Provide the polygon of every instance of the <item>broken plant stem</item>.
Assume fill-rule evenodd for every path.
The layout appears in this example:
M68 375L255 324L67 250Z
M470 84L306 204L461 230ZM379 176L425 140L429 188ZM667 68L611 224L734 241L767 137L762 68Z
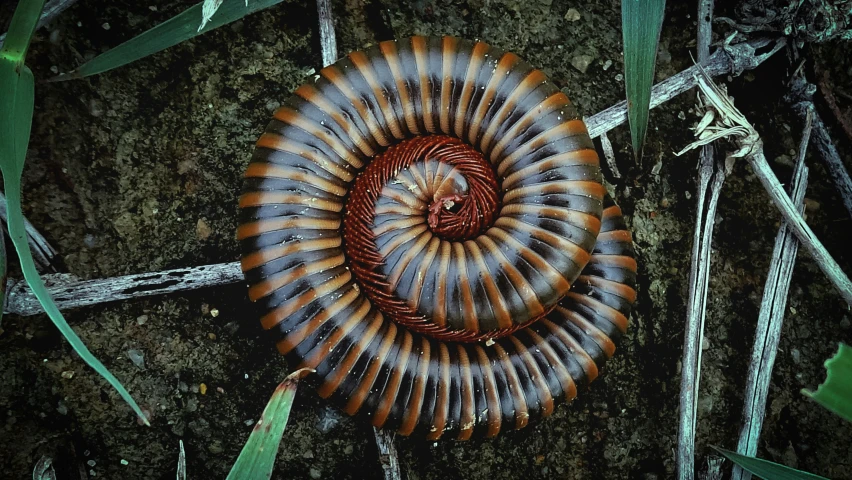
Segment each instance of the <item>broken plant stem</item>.
M814 146L825 165L831 179L834 184L849 215L852 219L852 181L823 121L814 106L813 97L816 90L816 86L806 81L803 75L795 75L791 82L791 93L784 98L791 104L792 109L805 121L808 112L812 112L813 118L813 128Z
M694 478L695 453L694 449L697 418L697 404L704 326L706 318L706 306L709 283L710 257L715 214L722 185L726 176L725 167L714 159L702 155L700 163L696 227L693 240L692 263L690 268L689 293L685 330L680 397L680 420L679 425L677 458L678 478L682 480L690 480Z
M685 325L680 396L677 467L679 480L693 480L695 473L695 436L697 420L697 402L700 380L702 348L706 315L706 304L709 287L709 266L716 207L725 175L725 168L715 162L714 147L709 143L702 147L699 157L699 192L690 271L690 286ZM713 0L700 0L698 15L697 53L700 63L705 63L709 58L709 48L712 38ZM710 198L705 212L705 199L711 176L713 180L710 192Z
M748 456L755 456L762 427L771 376L780 339L790 284L798 248L798 242L786 223L782 223L777 234L762 299L748 374L743 414L743 422L736 452ZM812 114L808 114L791 184L790 195L800 212L804 211L803 202L807 184L808 168L803 164L811 129ZM753 477L750 473L735 464L730 480L748 480Z
M81 280L66 274L46 275L42 276L50 293L59 309L63 310L114 301L197 289L206 287L229 284L243 281L243 276L239 262L170 270L153 273L146 273L92 280ZM7 294L3 312L25 316L38 314L43 312L41 305L25 281L10 280L7 284Z
M317 6L319 21L319 28L323 67L325 67L335 62L338 56L337 51L336 38L330 0L317 0Z
M716 117L716 123L703 129L697 129L696 134L700 138L686 149L691 149L722 137L731 137L739 147L737 151L728 156L732 159L741 157L749 161L755 174L800 241L806 248L815 262L832 283L849 306L852 307L852 283L806 223L786 193L764 157L762 142L757 132L743 115L734 106L728 97L704 72L699 65L698 84L707 101L712 107Z
M383 470L384 480L402 480L398 455L394 443L395 433L378 429L373 427L376 444L378 449L380 462Z

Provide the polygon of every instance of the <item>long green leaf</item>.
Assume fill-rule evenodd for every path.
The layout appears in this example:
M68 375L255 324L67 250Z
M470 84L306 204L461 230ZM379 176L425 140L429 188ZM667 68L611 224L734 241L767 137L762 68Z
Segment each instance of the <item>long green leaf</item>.
M653 83L657 51L664 14L666 0L622 0L622 23L624 47L625 81L626 94L628 102L628 116L635 159L638 160L641 156L648 125L651 91Z
M240 19L250 14L282 2L284 0L251 0L246 7L245 0L225 0L210 20L201 29L203 3L199 3L161 24L102 54L69 73L54 77L51 81L67 80L81 78L105 72L130 63L168 48L189 39Z
M138 406L120 383L89 351L65 320L54 303L37 271L26 235L21 203L21 180L31 129L34 104L34 81L32 73L24 63L25 55L45 0L22 0L15 12L6 42L0 52L0 163L7 202L8 233L17 251L22 272L25 279L51 319L81 358L92 367L111 384L147 425L147 420Z
M750 473L766 480L828 480L826 478L769 461L752 457L741 455L735 452L723 449L717 447L713 447L724 456Z
M811 398L824 407L848 421L852 422L852 347L841 343L836 355L824 363L827 371L827 377L825 382L819 386L816 392L802 390L802 393Z
M295 396L299 380L314 370L305 368L290 374L276 389L265 408L260 419L255 425L246 443L226 480L249 480L270 479L274 468L274 464Z

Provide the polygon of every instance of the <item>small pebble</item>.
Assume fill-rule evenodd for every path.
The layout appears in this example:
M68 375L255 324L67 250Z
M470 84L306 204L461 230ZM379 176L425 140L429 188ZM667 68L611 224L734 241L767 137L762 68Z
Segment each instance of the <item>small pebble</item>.
M106 22L102 24L102 28L107 31L110 30L111 27L109 23Z
M141 326L146 324L149 318L148 315L141 315L137 317L137 324Z
M206 395L207 390L207 386L205 383L201 383L199 386L199 390L201 394L202 395Z
M211 340L216 340L217 337L216 334L211 332L212 333L208 333L208 338Z
M588 68L594 59L592 56L584 54L574 56L571 60L571 65L579 71L584 74L587 72Z
M306 450L308 451L303 452L302 457L306 459L310 459L314 458L314 453L310 450Z
M129 465L129 462L127 460L123 459L121 459L120 462L121 465L125 466Z
M216 316L217 318L219 314L219 310L215 308L214 308L210 310L210 315L215 318Z
M564 19L570 22L575 22L580 20L581 19L581 15L578 10L574 8L569 8L564 17Z
M621 81L623 80L623 75L619 73L615 76L615 80L620 82Z
M209 305L205 303L202 303L201 306L201 313L202 315L206 315L209 314L210 310L209 309Z
M143 369L145 368L144 353L139 350L135 349L131 349L126 352L128 357L138 368Z
M218 393L223 394L225 393L224 389L221 387L217 387L216 389Z
M197 221L196 230L196 234L198 239L203 241L208 239L212 235L212 230L210 226L209 226L204 218L202 218Z
M311 478L316 479L322 478L322 474L321 470L315 468L311 468L309 472Z
M95 117L101 117L104 112L104 107L101 101L97 99L91 99L88 104L89 113Z
M350 455L353 453L354 449L355 448L351 445L346 445L343 451L345 455Z
M59 72L59 70L57 66L54 65L50 67L50 71L54 74L58 74Z
M61 373L61 377L65 379L72 379L75 373L73 370L67 370L69 371L64 371Z
M62 403L59 403L56 410L57 410L58 413L62 415L67 415L68 411L67 407Z
M56 45L60 44L61 40L61 33L59 29L56 29L52 30L49 36L49 40L52 44Z
M87 465L91 467L94 467L96 465L96 461L92 459L91 459L87 461Z
M602 66L602 70L605 71L606 71L611 67L613 63L610 59L606 60Z

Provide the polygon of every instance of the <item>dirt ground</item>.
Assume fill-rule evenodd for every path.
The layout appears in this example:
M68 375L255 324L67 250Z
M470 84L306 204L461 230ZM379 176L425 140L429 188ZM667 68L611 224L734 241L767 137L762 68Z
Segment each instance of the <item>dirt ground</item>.
M321 65L314 2L292 0L123 68L85 80L37 84L35 116L24 186L26 215L57 248L69 273L94 278L237 260L237 196L253 144L279 103ZM4 318L0 335L0 470L5 478L28 478L41 455L53 456L60 479L174 479L179 440L184 441L189 478L224 478L272 391L289 369L262 331L242 285L74 310L66 317L85 342L153 416L151 429L138 425L131 411L103 381L80 361L45 316ZM635 163L626 126L611 133L622 180L606 173L634 231L640 264L639 298L628 335L593 386L541 424L491 440L426 442L418 439L397 439L403 474L409 479L665 479L674 475L680 363L695 205L697 152L676 158L698 117L692 92L653 111L645 155ZM556 81L587 116L624 98L619 2L543 0L334 0L340 54L395 36L445 34L481 39L519 54ZM740 162L724 186L716 228L700 392L697 454L702 461L713 454L712 445L734 449L739 428L746 369L772 246L780 218L748 166ZM834 479L852 479L852 428L799 393L824 381L823 361L835 353L839 341L852 342L852 314L806 253L799 254L758 455ZM370 427L329 407L309 388L302 388L279 454L274 478L382 478ZM190 1L84 0L37 33L28 62L40 81L67 70L185 9ZM780 99L793 66L783 51L758 70L727 81L738 104L763 136L767 156L783 183L788 181L802 126ZM810 156L809 222L847 273L852 271L850 221L817 156ZM668 2L657 71L658 80L691 66L695 42L695 2ZM847 94L852 93L850 45L837 42L806 50ZM847 165L852 167L852 146L829 111L821 106ZM0 26L7 20L13 3L0 6Z

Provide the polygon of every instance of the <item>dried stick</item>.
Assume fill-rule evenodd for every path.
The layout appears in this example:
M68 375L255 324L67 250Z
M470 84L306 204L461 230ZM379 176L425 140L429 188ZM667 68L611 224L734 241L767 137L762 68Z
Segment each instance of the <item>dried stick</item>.
M813 129L814 145L819 153L848 213L852 218L852 180L844 165L823 121L814 107L813 96L816 91L816 86L808 82L803 75L795 75L791 81L791 92L785 98L791 105L792 109L805 121L808 112L813 112Z
M697 213L690 270L689 294L685 324L680 397L677 464L678 478L682 480L693 480L695 473L695 435L697 420L697 403L700 380L700 371L709 280L710 256L716 208L725 176L724 168L714 161L714 146L709 143L703 146L699 156L700 160ZM714 0L700 0L698 12L697 53L700 64L709 59L709 48L712 38L712 21ZM710 195L705 209L705 201L708 186L710 186ZM711 175L714 181L710 185Z
M51 21L68 8L75 4L77 0L51 0L46 3L44 8L37 24L37 29L40 28ZM0 34L0 48L2 48L6 35L6 33Z
M239 262L170 270L153 273L147 273L93 280L79 280L67 274L43 275L50 293L60 310L134 298L191 290L243 281L243 276ZM6 302L3 312L25 316L39 314L43 309L25 281L10 280L7 286Z
M62 299L58 306L62 310L118 300L227 284L242 281L239 262L234 263L193 267L162 272L96 280L82 281L73 278L61 277L46 278L51 294ZM719 74L755 67L784 45L784 41L757 40L731 46L727 50L715 52L708 64ZM22 315L33 315L42 312L40 305L25 285L10 281L13 285L9 286L4 312ZM697 67L693 67L659 84L652 92L651 105L658 105L672 98L675 92L684 92L696 84ZM622 102L591 117L586 121L596 125L597 136L616 127L626 121L626 103ZM772 45L770 52L759 56L754 55L755 49ZM171 282L165 289L162 284L165 278ZM212 274L211 270L229 273L218 275ZM130 284L130 288L119 286ZM684 72L692 72L685 77ZM672 82L676 76L680 79ZM121 297L113 297L117 293Z
M748 41L718 49L702 65L709 76L717 76L730 73L738 75L743 71L755 68L784 47L786 43L785 38L771 39L762 38ZM696 86L699 66L693 66L655 85L652 89L650 108L653 108ZM622 101L605 110L585 119L590 136L594 138L626 122L627 118L627 101ZM767 52L757 55L756 51L771 46Z
M781 334L790 283L798 249L798 241L785 223L781 225L778 231L762 299L748 376L743 414L743 423L740 433L737 452L744 455L755 456L762 427L771 376ZM805 165L804 161L811 130L813 116L811 111L806 117L806 122L792 179L790 195L800 212L804 212L803 201L807 185L808 169ZM730 480L750 480L752 475L735 464Z
M24 218L25 228L27 235L27 239L30 246L37 269L40 273L56 271L53 264L56 252L50 244L26 218ZM7 224L7 206L5 194L0 193L0 217L4 226Z
M337 60L337 51L336 38L333 19L332 12L329 0L317 0L317 5L319 21L319 28L323 67L327 66L333 63Z
M400 480L402 479L398 457L393 441L395 436L393 432L386 431L377 429L373 427L377 448L378 448L380 461L383 471L385 480Z
M711 157L704 156L702 151L699 178L696 229L694 233L689 295L684 340L680 397L680 415L677 456L678 478L689 480L694 479L695 463L694 444L697 417L697 405L704 326L706 318L706 305L709 282L710 261L713 229L720 191L726 176L725 167Z
M806 248L815 262L832 283L849 306L852 307L852 283L804 220L786 193L766 160L761 139L756 130L732 103L726 94L702 71L698 79L698 84L708 103L712 105L717 119L718 125L707 126L695 132L700 138L683 151L702 145L719 138L730 137L736 142L739 148L736 152L729 154L729 158L744 158L751 164L753 171L799 240Z

